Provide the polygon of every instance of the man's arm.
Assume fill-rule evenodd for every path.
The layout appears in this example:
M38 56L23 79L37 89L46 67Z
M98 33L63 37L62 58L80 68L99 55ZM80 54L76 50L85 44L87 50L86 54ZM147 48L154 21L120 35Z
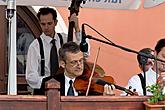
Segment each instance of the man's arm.
M34 45L33 43L29 46L28 55L27 53L27 58L26 73L26 79L28 84L33 88L40 88L43 77L40 76L38 71L39 67L39 60L40 56L38 56L39 54L37 50L37 48L33 47L37 45Z
M74 41L78 44L80 44L83 36L82 35L80 29L79 22L78 18L75 13L73 14L69 17L69 22L74 21L75 25L74 26L75 31L76 41ZM88 50L89 51L85 52L84 53L85 58L88 58L90 54L90 48L89 39L86 39L86 40L88 44Z

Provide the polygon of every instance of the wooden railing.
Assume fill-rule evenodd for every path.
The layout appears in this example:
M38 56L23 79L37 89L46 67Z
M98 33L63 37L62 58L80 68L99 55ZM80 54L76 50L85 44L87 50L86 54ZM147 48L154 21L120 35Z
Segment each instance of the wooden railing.
M60 96L59 88L60 90L59 82L58 82L52 78L51 80L47 82L46 87L47 89L46 96L32 95L17 95L13 96L7 95L0 95L0 110L145 110L144 108L143 101L147 101L147 97L133 96L124 97L120 96L76 96L78 97L71 96Z

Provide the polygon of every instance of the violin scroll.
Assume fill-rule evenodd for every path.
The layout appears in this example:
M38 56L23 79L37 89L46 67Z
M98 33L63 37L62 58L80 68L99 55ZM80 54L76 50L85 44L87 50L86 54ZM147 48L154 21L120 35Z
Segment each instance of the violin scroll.
M83 2L83 4L85 4L85 0L72 0L71 3L70 7L68 8L70 11L70 16L74 13L76 13L77 17L78 16L80 4ZM73 41L73 29L74 25L75 25L73 21L69 22L68 36L68 37L67 41L70 42L68 41Z
M71 3L70 7L68 8L70 11L70 15L74 13L76 13L77 16L79 12L79 8L81 3L85 4L86 0L72 0Z

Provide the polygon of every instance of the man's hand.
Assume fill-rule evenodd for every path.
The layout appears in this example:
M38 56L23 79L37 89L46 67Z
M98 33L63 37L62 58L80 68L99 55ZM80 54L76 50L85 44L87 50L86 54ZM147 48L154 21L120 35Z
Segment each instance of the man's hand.
M165 72L161 72L161 77L162 77L160 81L160 84L164 86L165 88Z
M107 85L107 83L104 87L104 90L103 95L106 96L114 96L115 95L113 91L115 88L115 86L113 85Z
M77 18L76 13L73 13L69 18L69 22L73 22L72 21L75 23L74 27L76 32L80 32L79 26L78 17Z

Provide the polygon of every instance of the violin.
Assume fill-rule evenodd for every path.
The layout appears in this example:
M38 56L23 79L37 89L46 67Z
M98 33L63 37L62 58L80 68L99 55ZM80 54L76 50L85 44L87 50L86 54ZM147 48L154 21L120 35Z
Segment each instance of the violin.
M103 80L107 82L111 82L109 83L114 84L114 79L110 76L105 76L104 70L98 65L95 66L97 67L95 67L97 71L102 72L100 73L99 73L95 71L94 72L92 80L90 87L89 94L92 95L99 95L99 94L101 95L104 91L104 86L100 85L101 84L96 84L96 80L99 79ZM89 62L85 62L84 67L84 71L82 75L77 77L76 78L74 82L74 86L76 90L77 91L82 94L85 94L87 90L87 87L89 82L89 78L91 74L91 68L93 64Z
M135 95L137 96L137 93L123 87L116 85L113 77L109 76L105 76L105 73L103 69L98 65L96 65L95 70L98 70L94 72L92 80L89 91L89 95L102 95L104 91L104 85L106 84L111 85L113 84L117 90L118 89L124 91L128 94L132 96ZM89 82L89 78L91 74L91 68L93 64L94 63L86 62L85 61L84 67L84 71L82 75L77 77L76 78L74 82L74 86L77 92L83 95L86 93L88 84ZM98 71L101 72L102 73L98 73Z

